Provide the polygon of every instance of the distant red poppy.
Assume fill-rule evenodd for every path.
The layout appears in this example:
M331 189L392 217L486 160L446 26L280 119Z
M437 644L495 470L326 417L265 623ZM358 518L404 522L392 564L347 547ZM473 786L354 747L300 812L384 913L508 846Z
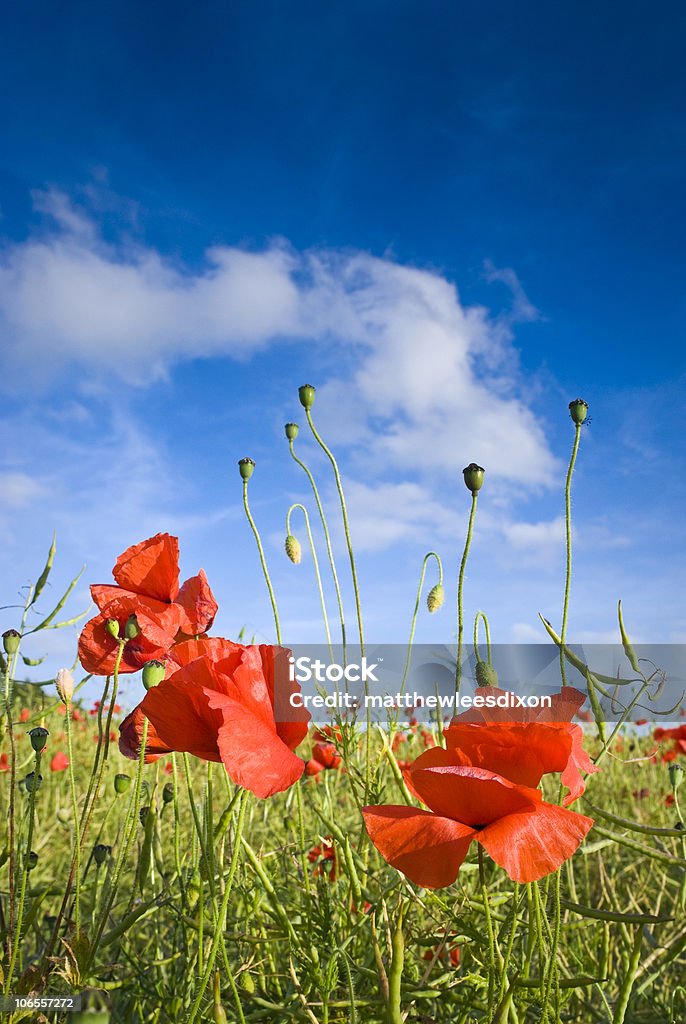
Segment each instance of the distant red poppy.
M447 749L437 747L423 753L404 774L408 787L430 810L405 805L364 807L362 811L370 838L385 859L417 884L430 888L441 888L454 882L472 841L476 840L515 882L531 882L553 872L574 853L593 824L592 819L544 801L538 785L544 773L563 770L569 761L573 741L568 732L535 722L481 725L459 722L453 725Z
M686 754L686 724L672 728L656 727L653 733L653 739L658 742L671 741L673 745L661 754L660 759L663 763L668 763L676 760L677 756Z
M28 721L31 716L31 711L27 708L22 708L20 713L19 720L20 723L24 723Z
M308 851L308 860L315 865L313 872L314 877L325 877L331 882L335 881L338 875L339 867L335 847L333 843L332 837L328 837Z
M170 653L167 678L149 690L141 702L120 726L120 750L126 757L138 758L145 717L149 722L145 758L147 762L174 751L185 751L204 760L222 762L232 780L262 798L286 789L301 777L305 764L293 751L308 733L309 712L291 707L289 697L300 688L289 679L289 652L284 648L261 645L245 646L220 638L202 638L177 644Z
M306 774L311 776L319 774L320 771L325 770L337 769L341 764L342 758L332 743L316 743L313 747L312 756L306 766Z
M332 743L342 743L343 739L341 729L337 726L332 726L327 724L319 727L314 730L312 738L315 742Z
M8 771L10 767L7 753L3 752L0 756L0 772Z
M203 571L179 587L178 539L164 532L127 549L117 560L113 570L116 585L93 585L90 592L101 613L86 624L79 637L79 657L85 670L100 676L113 672L119 644L107 630L106 624L109 619L117 620L120 636L124 635L126 621L134 615L140 633L125 644L120 665L120 673L137 672L147 661L163 657L177 638L204 633L211 625L218 607Z
M66 770L69 766L69 758L62 752L58 752L51 758L50 767L51 772L58 772Z
M449 946L444 943L434 945L432 949L426 951L423 955L423 960L430 961L436 958L444 967L449 965L455 968L459 966L461 953L459 945L455 944Z

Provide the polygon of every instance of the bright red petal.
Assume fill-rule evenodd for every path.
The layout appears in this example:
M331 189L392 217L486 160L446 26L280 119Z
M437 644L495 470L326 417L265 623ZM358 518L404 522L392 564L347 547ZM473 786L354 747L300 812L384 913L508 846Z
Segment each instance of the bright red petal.
M216 637L201 637L197 639L189 639L175 644L169 652L167 660L169 676L179 668L186 666L201 657L217 662L233 659L236 666L242 661L242 646L224 638Z
M124 720L119 727L120 732L119 745L120 752L126 757L133 760L138 760L140 755L140 748L145 716L139 704ZM149 720L146 741L145 763L151 763L158 760L160 756L170 753L171 749L158 736L153 724Z
M217 742L218 733L223 721L222 713L210 708L207 694L215 684L211 664L204 659L199 659L190 666L180 670L157 686L150 689L141 703L140 707L153 725L159 737L169 750L188 752L204 760L219 761L220 757Z
M472 840L476 835L474 830L452 820L418 808L391 805L363 807L362 812L369 837L383 857L416 884L429 888L439 888L447 886L454 882Z
M111 618L119 623L120 635L124 635L124 626L130 616L135 614L140 630L139 636L127 642L124 648L119 670L122 674L136 672L149 660L163 658L171 645L178 630L179 610L176 606L133 595L120 596L106 605L104 611L86 623L80 635L78 649L81 663L85 670L96 675L107 675L113 673L119 644L106 630L106 621Z
M499 866L503 868L514 881L523 883L537 880L555 871L575 852L594 823L592 819L557 806L542 802L527 810L508 815L494 822L478 834L477 840Z
M474 724L455 722L445 732L445 741L448 748L463 755L472 765L489 769L516 783L537 788L543 775L552 772L562 772L567 765L572 751L572 738L569 733L553 726L538 723L490 724Z
M410 769L409 774L413 788L420 798L434 813L471 826L483 826L505 816L533 806L541 800L540 791L517 785L486 769L461 766L447 766L430 768Z
M473 723L518 723L534 722L559 723L570 722L586 699L586 695L581 691L573 687L563 687L558 693L551 695L551 708L487 707L474 707L456 716L451 724L462 722ZM498 687L480 687L477 691L479 697L496 699L509 696L509 692Z
M291 750L295 749L306 736L311 715L305 708L295 707L291 704L291 695L301 693L299 684L290 678L290 667L289 658L292 652L285 648L268 645L260 645L258 649L271 702L278 735Z
M185 581L178 593L176 601L183 609L181 629L184 634L193 635L201 634L210 629L219 608L210 588L205 572L201 569L199 574Z
M130 547L117 559L113 572L114 578L118 585L126 589L167 602L174 601L178 593L179 571L179 551L178 538L165 533L159 533L153 537Z
M571 724L566 727L572 740L572 750L567 764L561 776L561 782L570 790L563 802L566 807L585 792L585 782L580 773L594 774L599 770L583 748L583 730L577 725Z
M220 703L224 722L218 733L218 745L221 758L228 774L235 783L251 791L259 798L265 798L287 789L301 778L306 764L293 753L272 729L243 704L217 694L209 695L211 705L215 707Z

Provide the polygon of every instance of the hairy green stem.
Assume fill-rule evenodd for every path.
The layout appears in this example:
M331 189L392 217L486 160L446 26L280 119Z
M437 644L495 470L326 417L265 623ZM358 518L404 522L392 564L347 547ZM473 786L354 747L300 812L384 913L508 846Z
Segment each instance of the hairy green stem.
M464 625L463 618L463 588L466 564L471 544L476 509L478 498L478 491L473 491L466 539L460 566L458 585L458 637L455 693L459 695L462 668L461 664L462 658L463 634Z
M258 550L261 566L268 590L270 598L276 629L277 643L281 645L281 634L279 618L275 595L268 570L260 535L253 518L249 507L248 498L248 479L243 479L243 500L245 512L255 538Z
M304 517L307 535L313 562L325 629L326 637L331 659L333 660L333 650L326 606L318 560L313 537L310 526L309 518L307 510L303 504L295 503L288 509L286 522L287 528L287 534L290 534L290 520L292 512L296 509L301 510Z
M562 684L566 686L566 676L564 650L566 635L571 583L572 561L571 493L571 483L579 446L581 433L581 423L576 423L575 428L575 435L565 483L565 524L566 546L566 561L565 584L561 632L560 665Z

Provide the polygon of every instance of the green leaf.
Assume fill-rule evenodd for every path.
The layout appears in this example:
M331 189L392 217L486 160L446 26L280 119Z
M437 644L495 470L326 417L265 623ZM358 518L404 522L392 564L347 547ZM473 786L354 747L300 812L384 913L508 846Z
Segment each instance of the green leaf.
M63 607L72 591L85 570L85 564L79 573L70 583L62 597L50 614L39 623L40 624L27 633L34 633L48 626ZM76 619L72 620L68 623L60 623L60 625L72 624L72 621L77 621L87 613L84 613Z
M588 671L591 671L587 665L565 645L563 645L561 639L553 629L549 621L547 620L539 613L539 617L550 637L558 647L564 651L564 655L571 665L577 669L585 678ZM594 679L609 686L622 685L626 685L643 681L642 679L626 679L610 677L600 673L593 672Z
M560 903L563 908L586 918L598 920L636 925L653 925L670 922L675 919L671 916L628 913L589 907L561 898Z
M52 541L45 566L37 582L30 602L29 607L36 602L45 586L53 564L56 548L56 533L54 533Z
M636 655L626 633L623 621L622 610L622 603L619 599L618 606L618 616L621 638L625 653L634 671L641 672Z

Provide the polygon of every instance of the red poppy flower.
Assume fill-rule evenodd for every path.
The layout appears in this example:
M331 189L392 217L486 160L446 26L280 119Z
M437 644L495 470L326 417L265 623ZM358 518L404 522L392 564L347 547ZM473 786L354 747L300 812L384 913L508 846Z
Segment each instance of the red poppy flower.
M462 740L461 723L509 725L513 730L509 738L516 742L524 757L530 760L532 752L526 752L526 727L535 724L545 724L553 733L548 733L548 748L549 752L558 743L554 758L558 764L564 750L568 753L562 767L545 767L541 774L560 770L562 784L570 791L564 801L566 807L584 793L585 787L581 772L592 774L598 770L583 747L583 731L572 720L585 700L585 694L573 687L563 687L559 693L552 695L550 708L511 708L487 707L473 708L455 717L444 734L447 747L457 747ZM494 687L479 688L478 695L498 697L506 695L507 691ZM479 760L472 763L490 767L485 761ZM537 786L540 781L540 774L537 781L526 784Z
M28 721L31 716L31 711L27 708L22 708L20 713L19 720L20 723L24 723Z
M315 729L312 737L315 742L332 743L342 743L343 738L339 726L324 725Z
M325 877L331 882L335 881L338 875L339 867L335 848L331 836L322 840L321 844L315 845L307 854L308 860L316 865L313 871L314 877Z
M435 957L442 965L447 966L458 967L460 962L460 949L459 945L453 945L449 947L445 943L434 945L432 949L426 951L423 955L423 960L428 961L432 961Z
M179 587L178 539L163 532L127 549L118 559L112 572L117 585L92 585L90 594L101 612L86 624L79 637L79 656L84 669L97 675L107 675L113 671L119 645L107 630L107 619L115 619L119 625L119 632L123 637L126 621L134 615L140 632L124 646L119 672L128 673L138 671L147 661L163 657L178 636L203 634L211 625L217 610L217 605L203 571Z
M7 753L3 752L0 756L0 772L8 771L10 767Z
M143 700L120 726L120 750L125 756L136 759L139 755L144 719L149 721L145 756L147 761L172 751L185 751L205 760L222 762L232 780L262 798L286 789L301 777L305 763L292 752L306 736L310 714L303 709L294 709L290 704L290 694L300 691L298 685L289 679L289 650L268 645L244 646L219 638L205 638L177 644L170 655L169 675L157 686L150 689Z
M362 808L368 834L383 857L415 883L430 888L441 888L454 882L472 841L476 840L515 882L532 882L558 869L576 850L594 823L590 818L545 802L537 786L546 771L558 771L569 756L572 740L568 733L535 723L521 724L518 731L511 725L478 726L458 723L451 739L457 744L446 749L434 748L421 755L404 775L409 788L430 810L404 806L375 806Z
M69 758L62 752L58 752L51 758L50 767L51 772L58 772L66 770L69 766Z
M312 757L307 765L307 774L311 775L315 775L322 770L326 770L337 769L340 765L342 760L341 756L332 743L317 743L313 746Z

